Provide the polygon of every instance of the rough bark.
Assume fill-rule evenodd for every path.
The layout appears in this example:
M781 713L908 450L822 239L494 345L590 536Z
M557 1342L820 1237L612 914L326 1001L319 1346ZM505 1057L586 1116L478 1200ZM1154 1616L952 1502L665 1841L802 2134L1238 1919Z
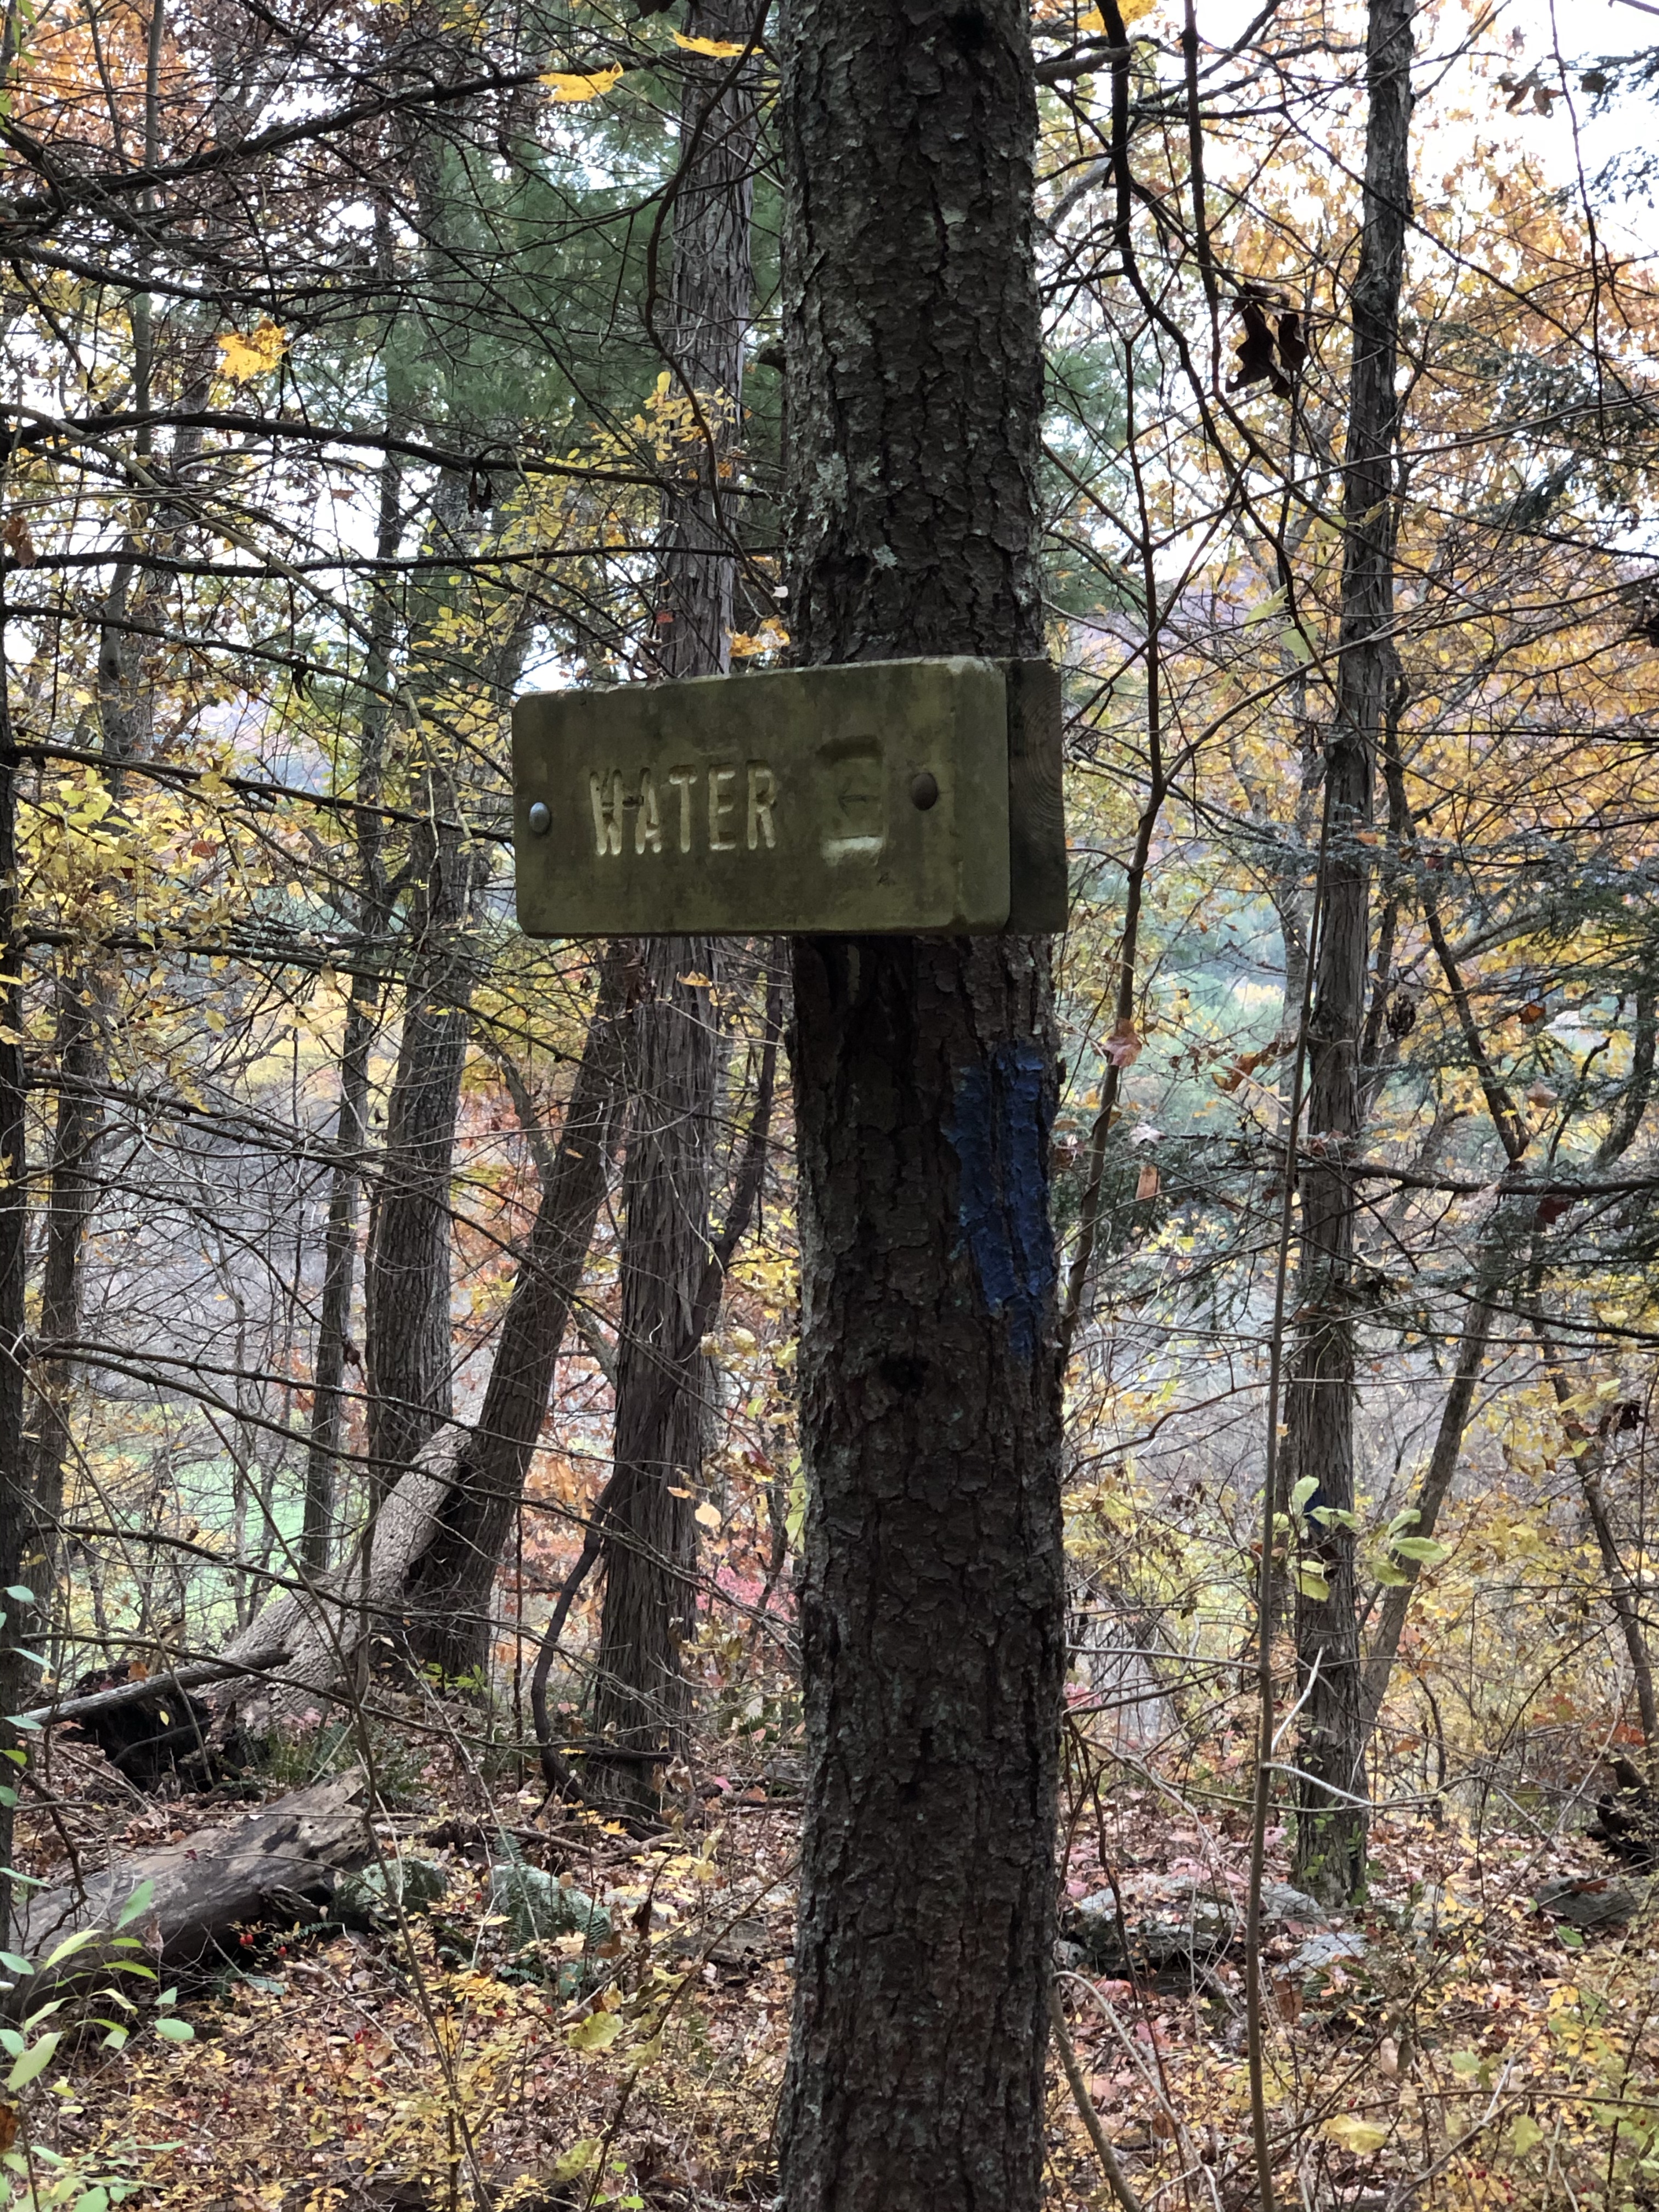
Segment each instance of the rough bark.
M569 1316L609 1182L620 1106L625 1042L638 976L634 948L614 943L602 955L597 1000L554 1156L505 1314L478 1422L460 1458L457 1481L410 1583L410 1643L416 1656L457 1675L478 1667L487 1656L495 1580L544 1420Z
M706 1361L684 1341L708 1255L708 1200L719 1072L717 1024L708 986L717 954L712 939L683 937L649 944L630 1056L631 1123L624 1168L621 1321L617 1364L614 1471L602 1548L605 1588L595 1692L593 1739L621 1756L589 1759L584 1778L589 1794L642 1815L656 1810L656 1762L684 1753L689 1698L678 1651L692 1625L696 1541L693 1494L700 1481L708 1423ZM750 205L758 112L751 67L688 54L673 206L670 329L665 349L690 406L692 429L678 455L682 477L665 492L657 665L665 678L715 675L729 670L738 557L720 482L740 438L744 344L751 312ZM757 0L696 0L686 18L689 33L741 46L757 27Z
M678 1648L690 1633L697 1526L692 1516L708 1427L706 1362L683 1342L708 1255L708 1199L719 1073L716 1020L708 983L715 963L711 938L660 938L648 945L630 1055L630 1131L622 1182L623 1236L613 1479L602 1547L604 1595L592 1734L620 1756L588 1759L587 1791L629 1812L655 1812L654 1759L672 1759L685 1748L688 1696ZM664 556L657 621L657 667L665 678L726 675L738 556L720 484L740 437L744 346L755 282L750 260L750 205L757 113L752 71L713 56L690 58L679 114L680 163L674 186L669 356L690 408L690 430L676 454L679 472L664 494ZM690 34L741 47L757 22L754 0L699 0L685 20Z
M722 473L740 439L742 382L753 288L750 232L757 115L752 64L734 70L732 59L687 55L681 114L681 157L672 202L671 307L665 346L680 396L690 400L691 428L677 457L682 473L664 497L665 544L657 623L659 670L665 678L722 673L729 667L737 568L732 520L720 496ZM728 45L746 43L757 27L758 0L693 0L686 18L687 33Z
M787 2212L1031 2212L1040 2192L1059 1708L1064 1656L1054 1253L1046 1189L1054 1068L1046 940L798 939L793 1047L805 1298L799 1394L809 1504L799 1591L808 1755L793 2049L781 2121ZM781 19L781 136L785 167L791 632L808 662L959 652L1010 657L1042 653L1032 495L1042 381L1030 207L1035 113L1027 15L1011 0L964 9L932 0L787 0Z
M631 1121L623 1173L624 1238L622 1256L612 1498L601 1547L605 1582L592 1720L596 1742L622 1754L607 1761L600 1750L586 1765L586 1791L632 1812L650 1813L656 1806L655 1762L684 1752L689 1695L678 1651L692 1629L696 1504L708 1423L708 1364L688 1328L708 1257L710 1160L718 1072L718 1030L706 981L714 951L711 939L675 938L649 941L629 1078Z
M1286 1400L1286 1474L1292 1483L1313 1477L1312 1509L1351 1514L1354 1499L1354 1187L1346 1165L1361 1135L1361 1046L1366 1005L1370 883L1367 850L1380 732L1399 664L1392 641L1398 325L1409 191L1408 142L1413 0L1372 0L1368 21L1366 155L1360 252L1351 303L1352 350L1344 471L1344 552L1336 706L1326 746L1326 836L1320 933L1309 1042L1308 1159L1301 1172L1300 1316ZM1302 1705L1296 1860L1297 1882L1329 1902L1352 1897L1363 1880L1367 1820L1363 1796L1364 1704L1352 1531L1329 1522L1320 1525L1319 1549L1327 1595L1297 1595L1296 1634Z

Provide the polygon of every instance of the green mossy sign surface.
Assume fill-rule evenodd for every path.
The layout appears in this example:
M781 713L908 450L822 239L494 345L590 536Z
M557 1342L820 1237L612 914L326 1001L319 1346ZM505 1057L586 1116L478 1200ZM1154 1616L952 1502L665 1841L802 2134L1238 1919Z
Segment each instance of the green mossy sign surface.
M514 711L514 836L519 923L532 936L766 933L973 933L1060 927L1064 918L1065 837L1059 810L1059 690L1046 665L956 658L889 661L526 696Z

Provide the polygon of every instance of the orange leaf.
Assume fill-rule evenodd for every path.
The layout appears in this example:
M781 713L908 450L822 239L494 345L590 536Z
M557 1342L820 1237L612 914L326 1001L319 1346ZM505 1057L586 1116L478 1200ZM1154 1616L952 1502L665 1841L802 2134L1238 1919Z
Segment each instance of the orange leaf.
M1121 1070L1132 1066L1142 1050L1142 1042L1132 1021L1126 1019L1118 1022L1105 1044L1104 1055L1113 1066Z

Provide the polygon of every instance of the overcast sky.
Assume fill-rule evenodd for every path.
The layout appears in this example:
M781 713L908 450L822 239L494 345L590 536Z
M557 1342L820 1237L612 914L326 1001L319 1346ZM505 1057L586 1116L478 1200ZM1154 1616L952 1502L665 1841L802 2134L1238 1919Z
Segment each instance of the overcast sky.
M1581 70L1601 58L1659 47L1659 0L1643 9L1625 0L1500 0L1482 43L1486 52L1502 54L1521 76L1537 64L1543 83L1556 84L1555 52L1569 65L1577 124L1577 149L1573 120L1559 100L1547 118L1532 112L1498 120L1505 134L1538 157L1548 175L1569 185L1576 181L1579 160L1591 182L1619 155L1659 151L1659 100L1651 94L1613 99L1606 114L1592 116L1593 97L1579 89ZM1593 196L1613 249L1659 254L1659 213L1644 193L1624 192L1611 199L1598 192ZM1219 45L1238 37L1259 12L1262 0L1197 0L1197 17L1202 37ZM1448 5L1431 28L1419 34L1419 51L1454 43L1462 10ZM1163 0L1160 14L1176 14L1175 0ZM1524 43L1516 53L1510 41L1517 31Z

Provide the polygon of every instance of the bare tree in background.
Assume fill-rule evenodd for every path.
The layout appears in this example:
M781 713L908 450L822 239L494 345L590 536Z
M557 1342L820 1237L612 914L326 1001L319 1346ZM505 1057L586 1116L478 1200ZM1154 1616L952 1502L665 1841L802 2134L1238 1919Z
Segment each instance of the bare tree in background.
M623 1218L613 1480L604 1520L605 1592L593 1708L595 1747L586 1784L599 1796L641 1811L655 1808L659 1765L685 1753L689 1694L679 1650L692 1631L697 1501L710 1423L711 1370L692 1326L710 1251L708 1213L722 1053L716 940L705 936L649 939L644 949L629 1068L630 1121L622 1189ZM687 75L681 110L682 161L672 184L672 280L664 349L690 421L677 456L684 477L667 491L656 664L665 679L727 672L738 562L734 516L725 489L742 434L743 380L753 287L749 233L758 113L748 51L758 32L756 0L702 0L688 12L688 33L738 52L699 59Z
M1336 700L1324 747L1324 830L1308 1055L1307 1154L1300 1172L1299 1318L1285 1400L1285 1464L1293 1494L1315 1528L1316 1569L1304 1568L1295 1602L1302 1719L1298 1753L1297 1875L1316 1896L1340 1902L1357 1893L1364 1875L1364 1705L1355 1567L1353 1408L1356 1195L1347 1170L1362 1137L1362 1054L1372 923L1369 840L1381 734L1401 664L1392 637L1398 404L1395 387L1405 240L1410 200L1409 131L1414 0L1372 0L1368 20L1366 149L1359 262L1352 294L1352 353L1343 471L1344 544Z

